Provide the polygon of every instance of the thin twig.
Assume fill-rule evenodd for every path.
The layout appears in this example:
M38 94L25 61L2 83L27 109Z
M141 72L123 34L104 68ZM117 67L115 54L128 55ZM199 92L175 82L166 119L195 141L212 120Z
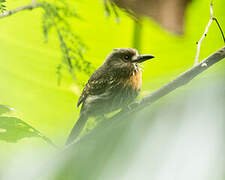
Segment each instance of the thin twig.
M41 7L41 5L37 3L32 3L32 4L24 6L19 7L12 10L6 11L0 14L0 18L3 18L19 12L25 10L31 10L35 8Z
M132 108L122 111L121 111L112 117L108 119L106 119L100 122L97 127L90 131L85 135L82 137L76 139L72 144L76 146L77 143L88 135L96 133L102 130L103 126L105 128L109 128L112 124L117 123L124 120L129 115L132 113L135 113L150 105L172 92L176 89L183 86L187 84L194 78L216 63L220 61L224 58L225 58L225 47L224 47L214 53L210 56L197 65L183 73L173 80L151 94L143 98L137 103L134 104L130 106ZM65 148L67 148L71 147L71 145L69 145Z
M206 36L210 26L213 21L213 3L211 0L210 8L210 12L211 16L209 21L201 38L200 39L197 43L197 51L194 64L196 66L198 64L199 60L199 56L200 52L201 44L203 40Z
M224 42L225 44L225 37L222 29L217 19L218 18L213 17L213 21L214 19L216 23L219 28L220 31Z
M215 21L220 31L223 38L224 43L225 43L225 39L223 31L218 21L213 15L213 1L211 1L210 8L210 14L211 16L209 21L202 36L198 42L197 43L197 51L195 59L194 66L198 65L199 61L200 50L201 44L203 40L206 36L210 26L213 21Z

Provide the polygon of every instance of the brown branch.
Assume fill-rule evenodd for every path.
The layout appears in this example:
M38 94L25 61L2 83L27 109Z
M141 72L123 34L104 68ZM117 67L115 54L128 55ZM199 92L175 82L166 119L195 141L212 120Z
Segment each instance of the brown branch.
M148 96L147 96L143 98L137 103L133 104L130 109L125 110L121 111L112 117L104 120L99 123L98 126L85 135L86 136L87 134L91 134L99 130L99 128L105 127L103 128L105 128L110 126L115 123L117 123L120 121L124 121L122 120L127 118L126 117L132 113L135 113L152 104L161 98L174 91L174 90L187 84L194 78L216 63L220 61L224 58L225 58L225 45L224 47L217 51L197 65L183 73L173 80ZM81 138L77 138L72 144L75 144L80 141Z
M35 8L41 7L41 4L36 3L35 1L32 1L32 4L24 6L19 7L12 10L6 11L0 14L0 18L2 18L7 17L11 15L19 12L25 10L31 10Z

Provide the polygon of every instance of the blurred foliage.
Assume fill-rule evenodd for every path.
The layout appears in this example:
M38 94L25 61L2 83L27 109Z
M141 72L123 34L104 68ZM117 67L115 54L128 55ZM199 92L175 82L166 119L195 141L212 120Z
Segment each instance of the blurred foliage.
M6 116L7 114L11 114L9 113L16 110L13 109L3 105L0 105L0 140L6 141L9 142L16 142L26 137L37 137L41 138L48 143L53 146L56 147L49 138L43 135L37 130L22 120L18 118L14 117Z
M224 143L225 113L224 109L225 103L225 86L223 77L218 76L216 80L210 77L208 82L201 83L201 80L197 80L196 85L191 91L176 91L165 100L161 99L155 105L145 109L141 112L135 113L131 113L128 117L105 123L83 138L81 141L74 144L63 152L63 157L56 162L60 165L53 166L54 161L48 164L54 169L53 171L50 167L48 172L53 172L51 177L46 173L47 179L58 180L66 179L70 180L74 179L87 180L97 179L99 180L128 179L135 180L140 178L144 180L153 179L165 180L170 179L176 180L183 179L191 179L196 180L201 179L208 180L216 174L218 179L224 179L224 166L225 160L223 155L225 148ZM179 168L180 172L176 173Z
M119 11L122 11L123 12L128 16L134 20L137 21L139 20L138 16L131 10L127 8L118 7L114 1L108 0L104 0L104 2L103 0L104 4L105 16L107 17L111 17L109 16L115 17L115 20L118 24L120 21L120 15Z
M114 2L108 0L104 0L105 15L106 17L110 17L112 13L115 17L116 22L119 22L120 21L118 12L118 8L115 4Z
M60 47L62 54L62 62L57 67L58 83L60 83L62 77L61 72L63 65L66 65L74 80L76 80L75 71L80 71L86 73L90 76L91 66L90 62L86 60L83 56L83 51L85 50L85 46L77 35L71 30L70 23L68 22L68 18L76 18L81 19L77 13L75 9L70 7L69 4L62 0L54 1L54 3L50 3L46 1L41 2L40 5L44 10L42 18L42 24L44 37L46 42L48 41L48 36L51 29L55 30L59 41Z
M0 0L0 13L3 13L6 9L6 7L4 3L7 1L5 0Z
M176 180L185 179L200 180L210 180L214 177L219 180L224 178L225 157L224 155L225 147L224 143L225 117L225 90L224 77L217 76L217 79L209 78L207 82L203 83L198 79L191 91L179 90L160 100L156 104L137 113L130 113L127 117L123 117L114 121L104 121L94 130L72 145L65 148L62 152L58 152L46 160L41 155L42 163L37 167L35 161L24 160L22 168L19 167L21 163L15 163L14 170L8 175L6 180L14 179L15 175L25 179L58 180L71 180L75 179L84 180L112 180L116 179L131 180L141 179L146 180L152 179L163 180L171 179ZM32 156L38 154L38 150L34 148ZM21 157L25 159L26 153ZM27 173L28 167L31 171Z
M2 105L0 105L0 115L1 115L10 111L10 108L6 106Z
M21 139L25 137L40 137L39 132L37 131L33 128L19 119L14 117L8 117L0 116L0 140L4 140L10 142L16 142Z
M141 22L141 31L135 30L134 21L123 10L117 9L118 17L121 19L119 23L115 21L115 14L106 18L104 17L105 8L102 1L96 0L91 1L85 0L76 1L66 0L56 4L48 1L40 2L43 3L43 8L35 9L31 11L24 11L0 20L0 104L9 104L22 112L24 121L31 124L59 144L63 144L71 128L79 114L79 109L74 108L82 87L79 83L75 82L71 74L75 69L76 77L83 85L89 77L88 73L95 70L89 68L89 63L96 68L100 66L106 56L110 53L112 49L122 47L135 47L137 44L135 40L136 35L140 36L141 40L138 46L141 53L145 54L150 53L156 57L153 61L145 64L143 75L143 87L141 96L148 94L160 87L184 71L193 66L196 49L196 42L201 36L210 17L209 8L209 2L206 0L197 0L192 2L188 8L186 16L184 36L177 36L162 29L153 21L144 17ZM210 28L207 36L202 43L200 55L201 60L218 49L223 45L218 28L214 23ZM9 162L8 157L12 157L13 153L17 152L22 146L29 144L37 143L36 138L25 138L12 146L10 143L0 142L1 163ZM217 75L224 71L225 62L221 62L198 77L197 80L202 81L208 81L208 77L217 78ZM214 4L214 12L223 29L225 29L224 8L225 4L224 0L217 0ZM7 9L12 9L31 2L27 0L20 0L14 1L7 1ZM64 79L58 87L56 71L57 67L59 70L57 74ZM182 93L193 88L194 82L182 89ZM48 43L44 43L43 38L43 32ZM75 18L66 17L68 12L73 13L68 15ZM74 6L76 9L75 14L73 10ZM166 100L160 102L164 104ZM59 60L62 56L63 61ZM53 23L56 22L57 26ZM71 60L72 68L70 65Z

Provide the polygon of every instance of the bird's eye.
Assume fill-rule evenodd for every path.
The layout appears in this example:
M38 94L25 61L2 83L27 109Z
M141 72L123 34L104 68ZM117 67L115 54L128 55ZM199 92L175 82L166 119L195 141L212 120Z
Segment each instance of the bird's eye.
M127 55L125 55L124 58L124 60L127 60L125 61L129 60L130 57Z

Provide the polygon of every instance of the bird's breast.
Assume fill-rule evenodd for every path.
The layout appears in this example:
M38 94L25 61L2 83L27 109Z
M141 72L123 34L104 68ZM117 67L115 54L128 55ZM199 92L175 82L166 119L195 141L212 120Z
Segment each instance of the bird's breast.
M133 88L137 90L140 90L142 86L142 74L141 70L137 71L134 71L130 77L125 80L124 85L127 86L127 85L132 87Z

